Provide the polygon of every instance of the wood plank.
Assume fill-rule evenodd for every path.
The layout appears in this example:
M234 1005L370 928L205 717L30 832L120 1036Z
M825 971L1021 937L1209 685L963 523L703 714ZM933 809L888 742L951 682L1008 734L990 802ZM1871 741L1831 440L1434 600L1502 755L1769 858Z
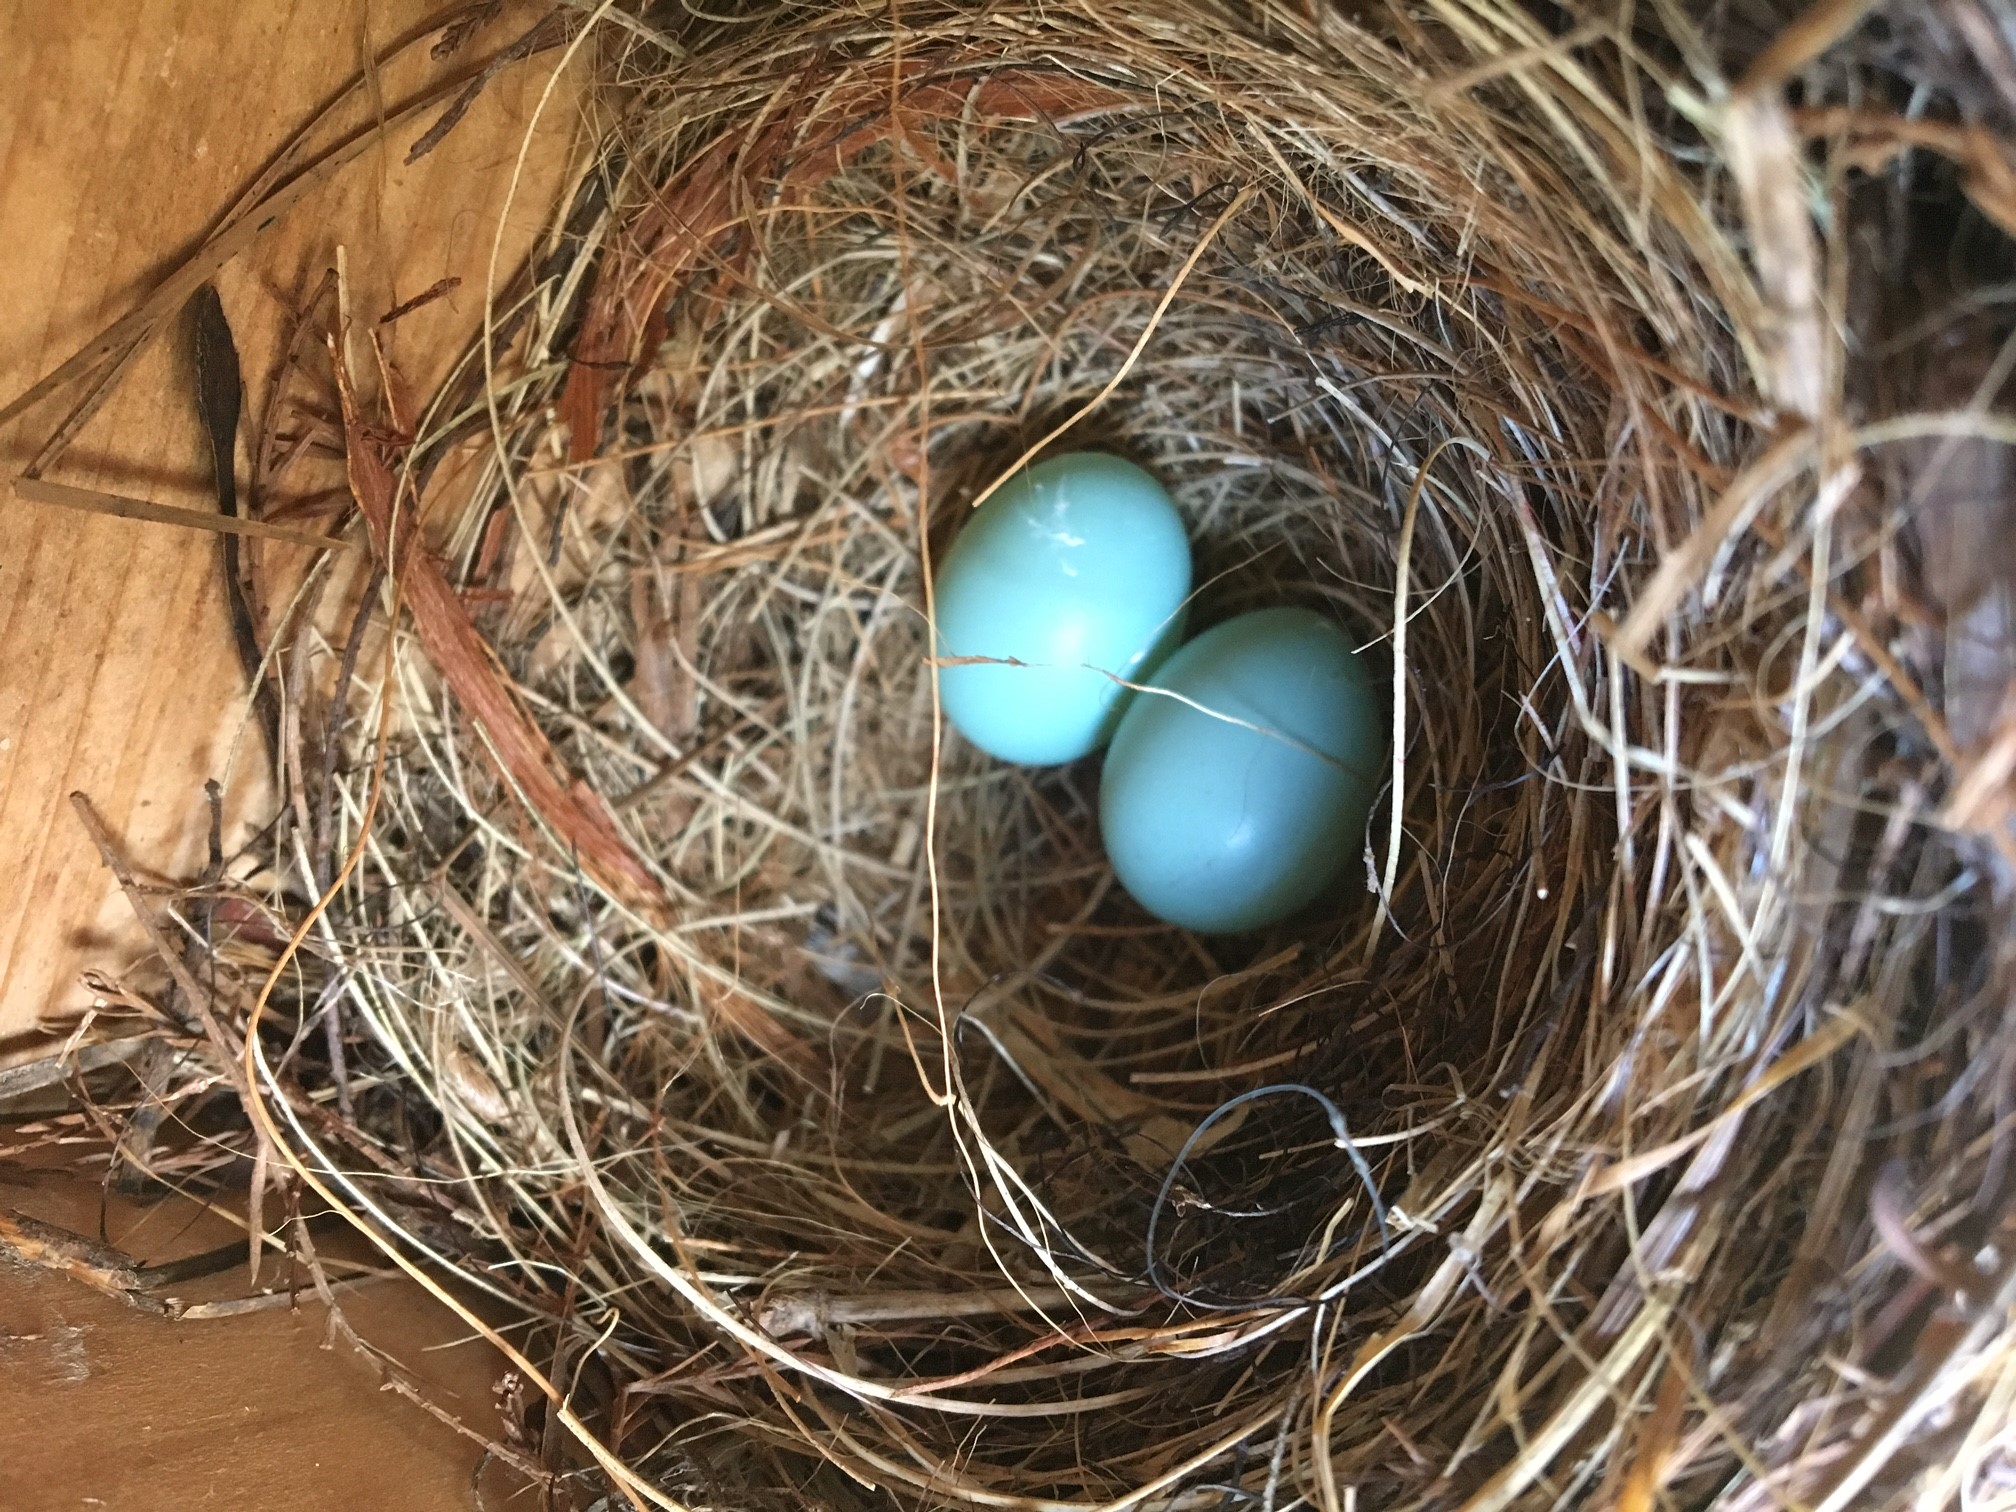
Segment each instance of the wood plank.
M281 1507L297 1512L475 1512L480 1446L385 1390L374 1364L344 1342L325 1350L326 1313L309 1291L294 1305L206 1320L175 1321L142 1312L60 1273L0 1264L0 1504L10 1512ZM501 1356L404 1279L366 1282L342 1293L338 1304L359 1335L397 1360L429 1402L480 1434L502 1436L495 1389L506 1369ZM241 1231L190 1203L174 1199L148 1208L103 1198L98 1186L77 1173L42 1171L0 1183L0 1205L89 1237L99 1232L136 1261L154 1264L234 1243ZM214 1303L247 1297L244 1265L170 1288L181 1302ZM484 1505L530 1505L524 1481L493 1463L483 1475ZM325 1230L328 1261L369 1261L361 1247ZM285 1260L266 1266L261 1289L289 1284Z
M237 834L271 808L265 761L230 640L216 539L205 532L50 507L0 490L0 1053L39 1023L87 1001L76 977L86 963L118 970L142 948L123 903L70 814L66 794L84 789L146 873L187 876L201 863L206 778L222 779ZM0 249L0 404L10 400L124 313L187 254L290 135L373 53L438 9L412 0L131 0L112 6L0 0ZM494 238L507 271L543 226L561 182L579 102L561 87L534 137L516 202L504 213L512 168L559 55L547 53L502 75L438 149L409 169L401 161L421 126L406 127L344 167L217 278L246 371L248 417L258 413L274 377L287 301L301 299L345 246L358 315L376 316L448 277L462 285L386 330L387 351L408 394L424 394L478 323ZM47 474L51 481L183 509L214 510L179 330L137 360L110 400ZM454 58L436 63L422 50L383 71L378 94L395 102L428 81L461 70L524 31L546 8L513 3ZM63 416L74 394L55 395L0 430L0 469L11 479ZM366 125L374 104L360 95L350 119Z

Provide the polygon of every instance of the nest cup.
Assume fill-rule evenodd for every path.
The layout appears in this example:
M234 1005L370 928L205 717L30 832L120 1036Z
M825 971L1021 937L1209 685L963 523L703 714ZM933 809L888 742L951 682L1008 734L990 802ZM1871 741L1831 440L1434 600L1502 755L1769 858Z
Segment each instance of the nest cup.
M497 343L436 410L421 455L481 425L478 503L446 555L526 713L576 784L544 802L403 640L393 747L366 859L335 903L356 1101L348 1134L291 1126L314 1169L356 1169L347 1145L402 1151L400 1174L340 1179L389 1237L447 1262L536 1325L530 1350L615 1455L664 1496L717 1506L1390 1507L1799 1502L1968 1464L1970 1384L1911 1432L1934 1452L1869 1458L1868 1431L1946 1292L1907 1296L1913 1260L1869 1226L1878 1196L1963 1250L1972 1289L2008 1288L1983 1219L2003 1147L1962 1083L2009 1067L1986 872L1926 820L1946 770L1916 715L1938 687L1829 598L1890 531L1883 503L1828 515L1813 500L1857 448L1788 460L1731 529L1738 480L1797 429L1770 374L1783 336L1706 137L1671 102L1713 95L1687 35L1565 50L1525 11L1480 2L1378 13L1065 4L755 11L738 19L591 34L609 81L607 131L544 261L496 311ZM1127 455L1171 488L1199 557L1193 627L1263 604L1306 603L1359 630L1392 698L1391 783L1343 891L1261 937L1204 940L1156 923L1115 887L1096 840L1096 764L1015 770L967 748L938 717L930 658L928 571L979 494L1030 457L1085 447ZM358 761L343 811L355 825L373 774ZM1666 598L1655 574L1700 558Z

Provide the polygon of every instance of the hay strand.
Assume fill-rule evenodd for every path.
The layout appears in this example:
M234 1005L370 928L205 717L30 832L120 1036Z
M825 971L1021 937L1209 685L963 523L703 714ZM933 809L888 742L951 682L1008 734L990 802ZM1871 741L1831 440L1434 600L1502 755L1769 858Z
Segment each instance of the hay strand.
M1344 14L1292 5L919 3L586 24L606 85L592 156L536 265L493 284L485 335L408 436L373 421L333 343L352 491L389 586L345 655L323 805L335 867L274 861L260 906L282 927L220 953L218 998L264 1140L416 1275L451 1269L532 1326L508 1355L580 1442L579 1476L652 1505L1013 1508L1850 1506L2008 1491L2013 1127L2006 728L1949 698L1906 447L2007 445L1984 358L1964 409L1889 395L1863 357L1907 300L1855 235L1916 234L1863 172L1895 74L1859 4L1819 5L1747 66L1673 15L1566 29L1509 0L1444 0ZM943 726L930 653L929 563L974 503L1062 438L1136 458L1170 484L1199 552L1197 623L1265 603L1304 602L1357 627L1393 693L1391 788L1349 889L1261 939L1203 940L1155 923L1119 892L1095 842L1093 765L1029 772L987 762ZM1997 159L1959 122L1885 139L1880 152L1992 223ZM346 1026L325 1065L308 1026L340 1001ZM445 515L433 480L454 474L474 496Z

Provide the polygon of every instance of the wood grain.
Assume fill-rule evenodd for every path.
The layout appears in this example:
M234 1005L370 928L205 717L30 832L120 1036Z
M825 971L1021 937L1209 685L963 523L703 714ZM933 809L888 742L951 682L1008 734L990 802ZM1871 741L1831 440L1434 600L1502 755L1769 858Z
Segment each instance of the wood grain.
M118 970L143 948L124 904L68 810L67 793L83 789L145 873L186 876L201 863L206 778L222 779L238 834L270 806L267 776L225 616L216 537L170 524L79 513L0 491L0 1050L86 999L76 974L87 963ZM12 399L136 304L195 248L287 139L377 52L441 8L396 0L125 0L115 6L0 0L0 249L0 404ZM385 331L387 355L405 394L424 394L478 323L494 243L508 272L546 222L564 171L579 101L557 86L532 138L516 200L505 214L511 174L559 55L547 53L506 71L440 146L409 169L401 162L431 112L368 148L262 235L216 278L244 360L249 414L258 414L274 380L290 301L302 300L344 246L357 314L373 318L446 278L462 284ZM109 401L45 475L54 482L191 510L215 511L179 326L134 361ZM416 49L359 92L346 119L357 128L427 84L463 70L522 33L545 9L516 3L445 62ZM67 411L76 391L53 395L0 430L0 469L16 475Z
M286 1508L293 1512L475 1512L479 1446L382 1389L377 1369L346 1343L324 1350L326 1314L305 1285L298 1304L212 1319L175 1322L142 1312L64 1272L0 1265L0 1506L11 1512L182 1512L202 1508ZM396 1358L428 1401L480 1434L503 1434L494 1388L505 1371L502 1358L414 1286L375 1279L343 1293L343 1313L364 1338ZM239 1230L185 1201L138 1209L115 1198L107 1209L97 1182L44 1170L24 1184L0 1183L0 1203L80 1234L105 1233L127 1255L154 1264L239 1240ZM244 1264L173 1288L182 1302L202 1304L247 1296ZM489 1507L536 1506L522 1482L493 1465L483 1476ZM324 1231L330 1259L370 1259Z

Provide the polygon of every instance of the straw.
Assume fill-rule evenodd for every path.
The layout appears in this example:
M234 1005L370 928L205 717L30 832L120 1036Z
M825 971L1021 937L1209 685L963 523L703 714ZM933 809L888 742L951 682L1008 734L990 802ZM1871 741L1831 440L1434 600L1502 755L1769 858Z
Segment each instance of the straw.
M1882 62L1822 63L1859 17L1827 6L1738 83L1668 6L1558 36L1505 0L1372 9L1085 0L970 6L768 5L588 28L608 89L577 196L406 447L346 405L352 486L397 584L333 723L327 862L269 891L273 936L237 944L212 1017L254 1031L262 1137L416 1267L463 1276L582 1438L566 1474L668 1505L1271 1509L1905 1505L1913 1495L2007 1497L2010 1399L2011 956L1993 741L1954 743L1903 449L1945 427L1975 448L2003 435L1987 403L1918 421L1876 392L1845 292L1855 206L1824 107L1858 89L1849 147L1883 139ZM1196 543L1199 625L1260 604L1307 603L1357 631L1401 718L1386 800L1340 894L1258 939L1198 939L1151 920L1118 889L1096 843L1096 762L1029 771L986 760L944 727L934 693L925 572L977 499L1034 454L1084 446L1122 452L1168 483ZM431 479L475 435L484 451L469 507L445 517ZM337 1060L307 1030L340 1010ZM1897 153L1960 139L1899 128ZM1804 66L1806 118L1779 91Z

